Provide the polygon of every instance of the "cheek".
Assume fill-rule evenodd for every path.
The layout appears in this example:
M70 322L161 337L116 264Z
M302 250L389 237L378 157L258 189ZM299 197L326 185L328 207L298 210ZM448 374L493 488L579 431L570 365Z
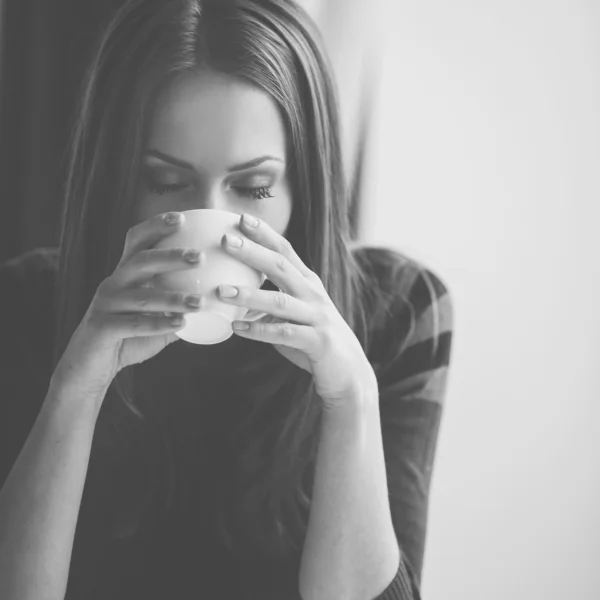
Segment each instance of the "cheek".
M139 223L148 220L156 215L171 211L182 210L176 203L168 201L167 196L163 199L151 197L141 193L137 198L133 216L135 223Z
M293 198L289 183L288 177L285 177L282 182L280 190L277 198L273 205L269 207L271 214L265 219L277 233L284 237L288 228L293 210L294 204L297 200Z
M259 217L269 224L270 227L280 235L284 235L290 221L292 210L292 201L288 195L283 196L279 195L274 201L272 201L262 209L254 211Z
M151 211L146 203L140 203L137 203L134 211L133 218L135 224L138 224L147 220L153 216Z

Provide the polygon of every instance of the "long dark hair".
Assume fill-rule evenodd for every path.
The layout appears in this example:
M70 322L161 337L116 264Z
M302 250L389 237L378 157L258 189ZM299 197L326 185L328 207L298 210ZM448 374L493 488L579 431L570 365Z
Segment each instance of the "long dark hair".
M121 257L127 226L131 223L137 176L154 100L175 75L204 66L250 82L276 100L284 119L291 159L289 173L294 205L287 236L305 264L320 276L334 304L365 347L368 341L364 306L365 278L351 249L346 182L342 166L336 90L319 34L308 14L292 0L130 0L117 12L100 40L86 75L72 135L61 233L54 365L58 361L90 304L100 282L114 271ZM290 364L279 363L281 368L269 374L271 384L262 385L263 395L251 399L253 406L246 422L231 425L237 451L235 496L231 501L232 516L218 515L219 535L227 547L240 547L250 531L254 546L265 554L301 548L307 519L321 408L309 374ZM123 401L132 422L145 416L138 397L134 397L133 368L129 367L118 373L109 390ZM266 415L273 406L286 407L277 428L268 430L257 415ZM246 530L237 539L233 522L246 523ZM248 357L248 371L252 370L252 359Z

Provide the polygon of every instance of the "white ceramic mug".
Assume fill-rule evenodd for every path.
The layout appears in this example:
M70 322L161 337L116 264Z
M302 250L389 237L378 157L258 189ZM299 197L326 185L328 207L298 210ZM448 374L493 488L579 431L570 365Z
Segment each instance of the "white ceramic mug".
M178 231L159 241L154 248L189 247L205 252L206 257L197 268L190 268L162 273L154 276L148 287L199 294L205 297L205 305L200 311L185 313L186 326L175 332L177 336L186 341L197 344L216 344L224 341L233 335L232 322L236 320L254 321L268 314L224 302L219 298L218 285L225 284L240 286L261 287L267 277L228 253L221 245L221 240L224 234L231 234L241 237L245 237L239 228L240 215L232 212L210 209L197 209L182 212L184 221L178 226Z

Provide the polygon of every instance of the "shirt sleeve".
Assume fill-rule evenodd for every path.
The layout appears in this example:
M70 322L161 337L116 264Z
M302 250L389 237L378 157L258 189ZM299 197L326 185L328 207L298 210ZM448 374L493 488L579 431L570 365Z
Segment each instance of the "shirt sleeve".
M53 288L53 274L51 264L51 256L47 257L44 249L35 249L17 257L0 264L0 489L4 483L28 436L46 395L51 375Z
M429 490L447 380L453 325L453 309L448 289L434 273L420 266L413 276L407 297L398 297L397 308L389 313L395 318L388 320L386 328L387 351L381 369L376 369L380 395L380 410L390 505L393 523L401 554L400 564L395 579L375 600L420 600L420 584L426 536ZM395 336L389 332L394 329L405 333Z

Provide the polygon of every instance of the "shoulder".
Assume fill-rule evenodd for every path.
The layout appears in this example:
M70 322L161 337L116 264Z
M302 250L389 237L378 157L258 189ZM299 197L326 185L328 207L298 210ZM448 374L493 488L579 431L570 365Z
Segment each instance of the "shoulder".
M370 289L370 296L379 306L386 305L389 314L390 309L401 307L410 312L422 328L428 320L433 324L438 320L443 321L445 326L451 328L453 323L453 302L448 285L437 272L416 259L391 247L370 245L353 247L352 252L361 270L366 284Z
M0 296L0 301L4 303L9 302L23 302L27 305L32 301L38 306L52 297L58 268L59 252L57 248L45 247L36 247L0 263L0 288L3 292ZM34 297L30 300L26 299L27 294L42 294L44 298L37 301Z
M54 290L55 273L58 262L58 250L49 248L36 248L0 263L0 385L0 441L2 448L0 455L0 488L17 457L37 415L48 388L52 372L52 357Z
M8 278L17 281L24 281L30 277L45 276L52 277L58 268L59 254L58 248L50 247L36 247L0 263L0 276L4 279Z
M368 316L370 339L368 353L375 367L384 375L389 371L400 372L407 376L420 372L448 366L454 323L454 306L449 286L436 271L418 260L390 247L378 246L358 246L352 250L368 289L365 310Z

